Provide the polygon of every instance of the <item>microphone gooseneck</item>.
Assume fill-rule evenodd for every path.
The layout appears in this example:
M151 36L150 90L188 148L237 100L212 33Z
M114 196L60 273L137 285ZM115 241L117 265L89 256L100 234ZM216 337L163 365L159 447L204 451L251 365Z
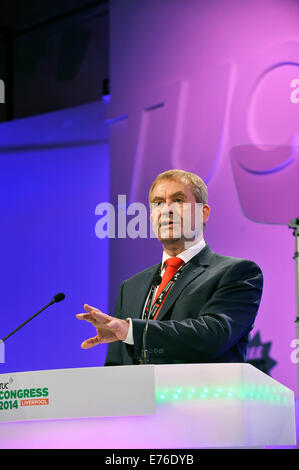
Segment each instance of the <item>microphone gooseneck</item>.
M51 302L50 302L40 310L29 318L15 329L2 339L1 342L3 342L6 340L22 327L29 322L40 313L44 310L50 306L54 303L62 301L65 297L65 294L61 293L59 293L55 295Z
M147 364L148 360L147 356L146 341L146 337L148 326L150 315L151 306L154 289L152 291L150 305L148 311L144 314L146 315L145 319L146 321L143 333L143 337L142 346L143 344L141 355L140 363L143 364ZM160 271L161 270L157 271L153 279L153 281L152 285L156 287L162 282L162 278L160 274Z

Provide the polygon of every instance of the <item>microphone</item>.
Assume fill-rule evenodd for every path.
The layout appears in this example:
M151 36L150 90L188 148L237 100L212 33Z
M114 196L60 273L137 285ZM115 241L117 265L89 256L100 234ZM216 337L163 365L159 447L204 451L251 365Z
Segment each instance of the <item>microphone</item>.
M143 347L142 348L141 355L140 364L147 364L148 361L147 356L146 341L146 337L151 309L152 297L150 302L148 312L146 312L146 322L145 327L143 333L143 339L142 343ZM153 285L156 287L161 284L162 278L159 271L157 271L154 277L153 281ZM151 298L153 295L154 291L153 289L152 295Z
M29 318L6 336L1 340L0 339L0 343L4 342L6 340L22 327L29 322L40 313L54 303L60 302L61 301L65 298L65 294L63 293L57 293L50 302L40 310Z
M63 300L64 300L65 296L65 294L63 293L59 293L57 294L56 294L50 303L50 304L55 303L57 303Z
M162 280L162 278L159 272L157 272L154 277L153 283L155 286L156 287L161 284Z

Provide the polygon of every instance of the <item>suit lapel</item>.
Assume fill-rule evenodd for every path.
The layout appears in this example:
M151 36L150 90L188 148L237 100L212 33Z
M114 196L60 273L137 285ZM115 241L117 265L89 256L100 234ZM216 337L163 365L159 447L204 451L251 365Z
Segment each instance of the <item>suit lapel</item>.
M131 314L132 318L141 318L141 317L146 300L153 282L154 276L158 270L161 264L156 264L147 270L144 274L141 281L139 279L136 291L135 298L131 301L134 306Z
M207 244L202 251L192 258L177 280L167 296L163 304L157 317L157 320L162 320L163 318L174 303L184 288L194 279L201 274L206 270L210 263L210 259L213 253Z

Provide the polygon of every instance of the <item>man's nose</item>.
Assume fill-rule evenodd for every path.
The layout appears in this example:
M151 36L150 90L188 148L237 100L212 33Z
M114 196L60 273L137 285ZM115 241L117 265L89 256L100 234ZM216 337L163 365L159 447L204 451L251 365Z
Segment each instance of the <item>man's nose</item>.
M161 213L160 211L161 217L162 217L166 218L170 216L173 216L175 212L173 203L172 202L168 203L166 202L161 208Z
M161 211L164 212L168 213L173 212L174 208L174 206L172 202L171 201L169 202L166 201L166 203L162 205Z

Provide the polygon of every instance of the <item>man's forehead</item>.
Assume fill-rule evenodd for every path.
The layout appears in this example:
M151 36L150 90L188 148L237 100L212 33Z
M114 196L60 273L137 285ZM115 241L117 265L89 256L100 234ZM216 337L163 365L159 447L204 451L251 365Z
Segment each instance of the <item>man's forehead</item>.
M157 195L158 194L168 193L169 194L175 194L179 192L180 192L187 195L191 193L192 193L192 189L190 185L183 182L179 180L171 179L167 179L157 182L157 183L154 187L152 193L152 197Z

